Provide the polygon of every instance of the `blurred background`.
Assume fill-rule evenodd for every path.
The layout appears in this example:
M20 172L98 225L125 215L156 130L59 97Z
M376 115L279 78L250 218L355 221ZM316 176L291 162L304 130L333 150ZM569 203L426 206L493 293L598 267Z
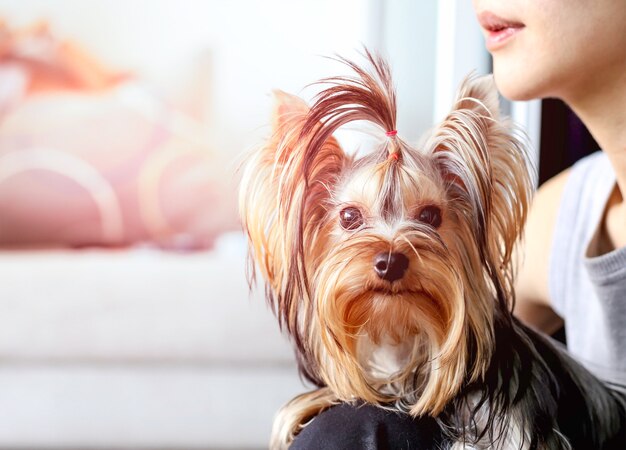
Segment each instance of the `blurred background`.
M399 133L413 142L447 112L459 80L469 72L488 73L491 65L469 1L297 0L0 0L0 449L266 449L274 412L285 402L307 388L298 377L291 349L263 301L262 288L249 291L245 275L246 244L236 216L237 168L246 153L269 135L270 90L277 88L311 99L316 90L304 86L322 77L345 73L345 67L322 56L342 55L358 59L363 45L388 57L395 76L399 101ZM528 131L537 157L541 142L541 103L504 104L504 108ZM349 151L359 145L359 137L349 131L339 137ZM551 152L555 165L540 165L553 173L569 160ZM550 115L568 125L569 112Z

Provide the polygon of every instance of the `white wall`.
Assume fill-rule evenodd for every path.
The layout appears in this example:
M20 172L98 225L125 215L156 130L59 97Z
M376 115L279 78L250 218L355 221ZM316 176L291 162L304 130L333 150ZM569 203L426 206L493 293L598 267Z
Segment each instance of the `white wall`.
M14 24L28 24L40 18L47 18L59 35L76 39L105 61L117 67L130 69L162 86L170 86L190 78L193 69L208 71L209 87L198 95L207 97L205 115L211 125L210 134L217 148L227 153L238 153L257 143L266 132L270 103L269 92L276 88L298 93L306 85L322 77L343 72L341 65L321 57L336 54L351 56L364 44L390 57L399 93L399 128L406 138L414 141L432 122L435 49L436 3L405 0L386 2L382 0L263 0L131 0L127 1L95 0L0 0L0 14ZM310 97L314 91L306 90L303 96Z
M437 2L433 1L396 0L387 2L380 0L384 5L384 32L382 46L393 63L394 77L398 91L398 130L408 142L416 142L424 132L432 126L432 112L434 105L434 97L436 50Z
M0 13L12 23L27 24L39 18L48 18L59 35L76 39L107 62L117 67L131 69L163 85L178 81L199 62L210 70L206 113L216 145L227 152L236 152L258 140L258 128L268 123L269 93L274 87L296 92L308 83L337 70L337 66L319 56L336 53L349 54L363 42L367 42L368 4L367 0L347 0L339 2L328 0L306 1L271 0L260 1L244 0L142 0L120 1L96 0L0 0Z
M470 1L466 0L438 0L437 29L437 45L435 96L433 112L433 120L438 121L443 119L448 112L454 99L457 88L463 78L473 72L479 75L485 75L491 71L491 65L488 53L485 48L483 37Z

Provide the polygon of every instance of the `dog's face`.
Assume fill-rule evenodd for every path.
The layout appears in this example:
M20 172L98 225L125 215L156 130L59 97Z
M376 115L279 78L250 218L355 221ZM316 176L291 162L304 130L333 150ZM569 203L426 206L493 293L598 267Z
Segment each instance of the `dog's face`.
M341 400L357 398L372 402L402 402L415 413L438 413L464 383L479 378L488 366L493 345L493 319L495 307L506 308L512 295L511 252L524 220L531 185L521 143L513 135L509 124L498 118L497 97L490 78L465 81L454 109L445 121L418 147L411 147L391 133L379 150L357 160L344 154L331 132L351 120L370 120L389 132L395 128L395 100L386 66L382 61L372 59L373 76L353 65L359 78L337 80L320 95L311 110L298 98L278 92L274 121L275 135L262 150L253 155L247 167L241 199L244 224L250 236L252 253L268 282L270 299L281 323L295 339L303 372L315 382L329 386Z
M338 184L330 195L326 206L325 226L328 230L319 234L319 240L315 245L324 249L323 261L314 265L313 284L318 313L335 339L344 338L348 347L358 344L359 338L366 336L375 343L384 340L398 345L420 334L427 333L440 342L450 320L450 303L441 295L450 280L458 280L458 276L450 272L450 267L459 265L456 257L449 250L459 229L454 210L449 206L444 182L430 159L406 148L401 159L358 161L345 169Z
M341 364L344 370L351 366L373 386L389 383L389 377L409 377L416 368L425 364L438 353L453 335L459 340L461 323L455 323L455 317L464 317L462 285L463 261L467 257L463 237L471 236L471 225L465 222L448 195L449 188L432 157L405 146L398 159L372 157L347 164L325 207L327 211L317 240L313 245L319 249L318 263L312 265L312 295L324 349L336 358L345 353L350 355L351 365ZM382 345L399 353L393 362L394 368L379 367L385 362L374 361L372 352ZM347 377L354 381L358 375L352 374Z

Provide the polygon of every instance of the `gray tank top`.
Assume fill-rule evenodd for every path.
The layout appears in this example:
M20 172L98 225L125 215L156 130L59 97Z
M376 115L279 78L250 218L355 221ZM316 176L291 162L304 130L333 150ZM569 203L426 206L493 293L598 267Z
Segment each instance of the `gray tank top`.
M554 309L565 321L568 348L571 354L599 377L609 382L626 385L626 246L596 257L587 257L587 251L600 223L608 200L616 184L615 174L605 154L598 152L579 161L572 168L563 193L554 233L548 276L550 297Z

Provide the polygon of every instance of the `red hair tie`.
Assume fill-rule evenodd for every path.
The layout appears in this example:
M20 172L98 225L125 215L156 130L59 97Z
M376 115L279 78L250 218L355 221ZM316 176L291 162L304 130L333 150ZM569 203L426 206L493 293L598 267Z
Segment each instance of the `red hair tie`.
M397 134L397 130L386 131L386 136L391 137L396 136Z

